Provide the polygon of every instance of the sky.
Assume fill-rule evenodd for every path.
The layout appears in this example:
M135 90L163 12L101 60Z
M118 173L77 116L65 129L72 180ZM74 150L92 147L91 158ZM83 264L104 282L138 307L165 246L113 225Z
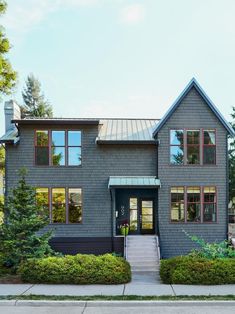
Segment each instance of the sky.
M3 102L12 98L22 104L21 92L27 76L32 73L40 80L44 94L51 104L56 117L118 117L161 118L168 108L191 79L195 77L225 117L229 120L232 108L235 104L235 0L81 0L8 0L8 9L5 15L0 18L0 24L4 26L12 47L9 58L18 75L17 87L11 95L2 98L0 105L0 134L4 133L4 123Z

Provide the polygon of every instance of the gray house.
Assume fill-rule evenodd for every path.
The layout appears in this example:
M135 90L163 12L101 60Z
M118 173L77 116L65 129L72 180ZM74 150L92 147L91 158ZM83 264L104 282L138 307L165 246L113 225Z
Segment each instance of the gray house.
M10 101L5 104L6 132L0 140L6 147L6 195L18 181L16 171L23 166L29 169L28 182L36 188L37 202L47 210L50 218L50 223L47 228L55 230L51 245L58 250L67 253L85 252L98 254L112 251L123 253L123 237L120 233L120 226L126 223L130 226L129 237L142 240L140 235L158 235L161 256L165 258L186 253L194 247L183 231L203 237L206 241L221 241L227 238L228 218L227 208L228 194L227 138L229 134L233 136L234 132L199 85L193 78L162 119L83 119L79 118L49 119L21 119L19 108L16 103Z

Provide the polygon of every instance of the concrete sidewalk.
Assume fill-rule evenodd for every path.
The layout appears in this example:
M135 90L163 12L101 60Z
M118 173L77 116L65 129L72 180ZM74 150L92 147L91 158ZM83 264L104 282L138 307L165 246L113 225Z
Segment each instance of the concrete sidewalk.
M119 285L56 285L34 284L35 285L27 284L0 284L0 295L4 296L9 295L13 295L17 296L22 295L29 295L31 294L40 295L83 296L92 296L96 295L117 296L127 295L150 296L159 296L166 295L170 296L199 295L235 295L235 285L200 286L190 285L171 285L161 284L154 273L149 273L147 274L133 274L131 283Z

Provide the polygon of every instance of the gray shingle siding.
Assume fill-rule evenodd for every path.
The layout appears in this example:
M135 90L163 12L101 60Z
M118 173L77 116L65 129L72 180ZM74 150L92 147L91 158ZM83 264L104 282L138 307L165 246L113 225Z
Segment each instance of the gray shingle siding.
M73 126L82 130L82 167L42 167L34 166L34 128L31 126L23 126L19 129L21 138L19 146L7 146L7 161L8 165L7 178L8 187L11 188L17 183L17 170L23 166L28 168L29 172L26 181L36 187L82 187L83 197L83 223L80 225L52 225L47 228L56 228L55 236L60 237L66 236L75 237L111 237L111 204L110 193L108 189L108 182L109 176L120 176L125 175L135 176L156 175L156 161L157 157L155 145L97 145L95 142L98 132L98 126ZM61 126L53 129L64 129ZM64 128L73 128L65 125Z
M159 153L159 176L162 185L159 191L159 227L161 242L162 253L163 257L168 257L187 253L192 247L191 241L187 239L182 230L186 231L193 235L198 235L209 241L221 241L225 239L227 235L227 222L226 185L226 155L227 132L212 112L204 102L195 89L192 89L189 93L183 100L181 104L158 133L158 139L160 140ZM171 186L217 186L218 190L218 223L214 224L191 224L170 223L170 190ZM217 166L173 166L169 164L169 130L176 128L192 128L216 129L217 133Z

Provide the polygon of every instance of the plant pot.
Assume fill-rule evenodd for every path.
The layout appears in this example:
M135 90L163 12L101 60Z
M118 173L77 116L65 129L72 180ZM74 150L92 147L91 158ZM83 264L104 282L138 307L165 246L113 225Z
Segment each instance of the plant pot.
M121 235L127 236L129 232L129 227L124 228L126 227L121 227L120 230Z

